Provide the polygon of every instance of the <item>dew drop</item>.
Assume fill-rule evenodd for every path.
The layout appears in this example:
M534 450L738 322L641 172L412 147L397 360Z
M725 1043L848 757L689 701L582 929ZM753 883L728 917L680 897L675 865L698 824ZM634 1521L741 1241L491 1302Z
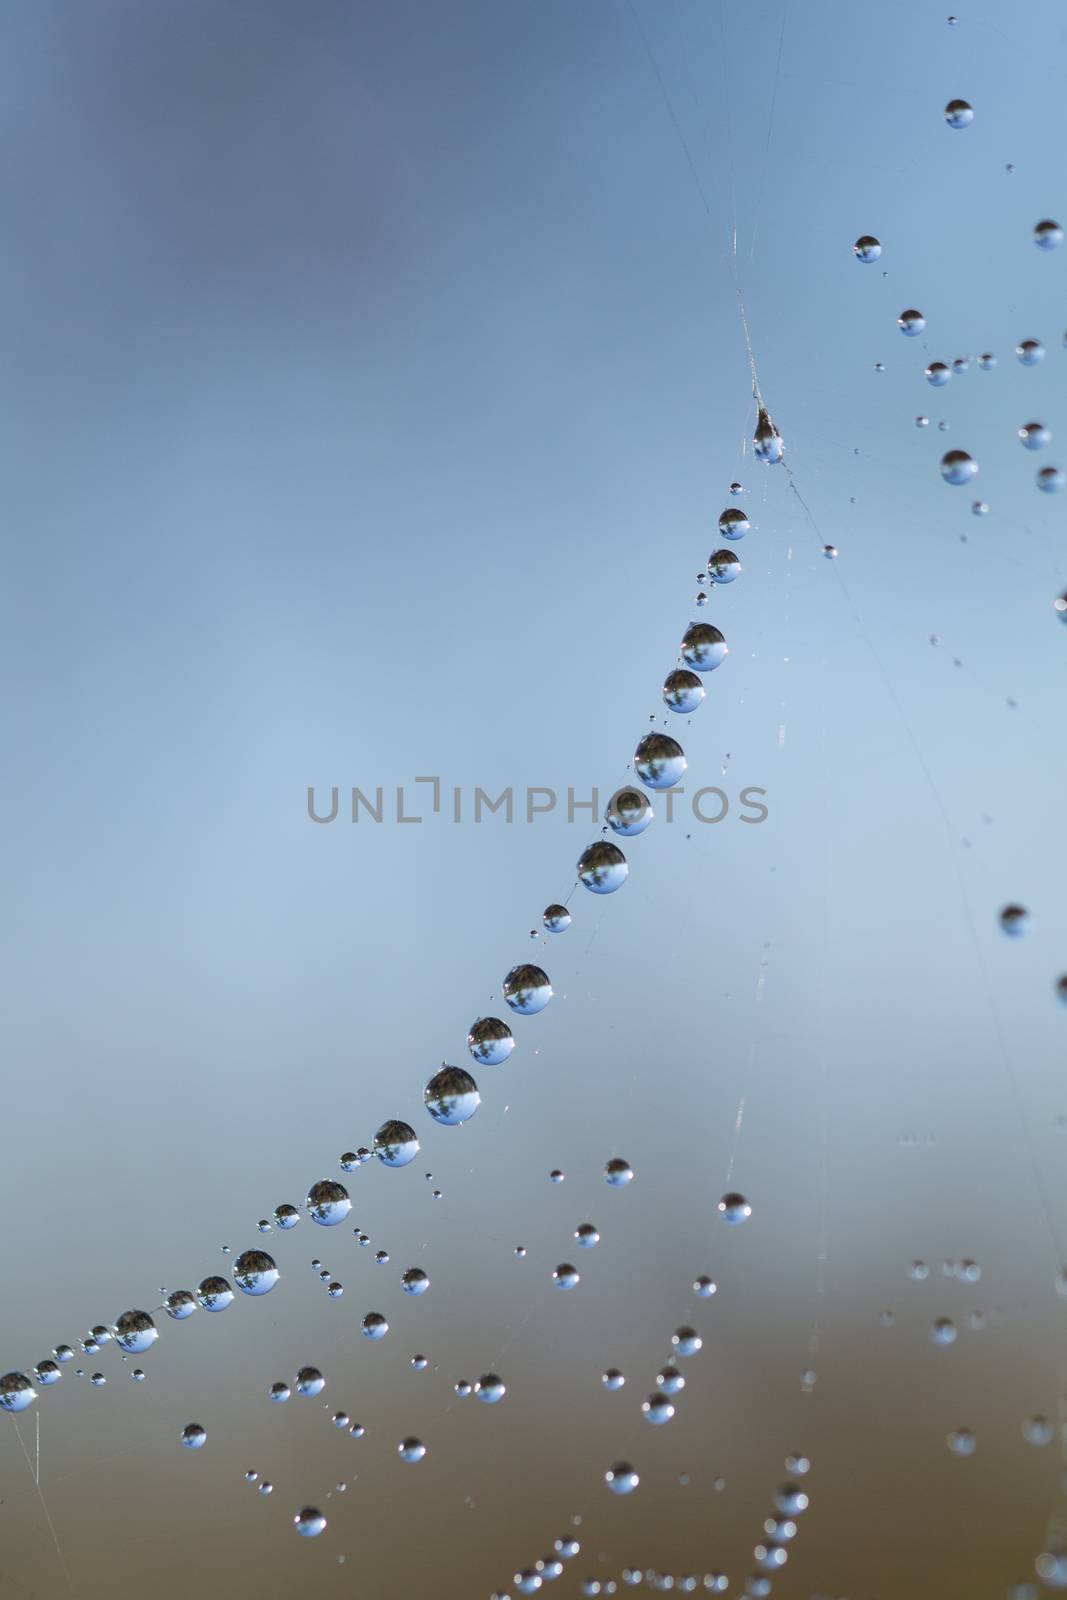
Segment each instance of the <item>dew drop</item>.
M458 1126L469 1120L476 1112L481 1102L476 1080L463 1068L446 1064L430 1078L424 1088L423 1097L426 1108L437 1123L444 1126Z
M861 263L870 264L878 260L882 253L881 243L873 236L865 235L858 237L852 248L855 256Z
M539 966L523 963L512 968L505 977L502 988L503 996L511 1009L522 1015L532 1015L541 1012L553 997L553 991L547 975Z
M621 888L628 875L628 864L622 850L612 842L603 839L595 841L584 850L578 860L576 870L578 878L587 889L596 894L610 894Z
M500 1019L484 1016L473 1023L468 1034L468 1047L473 1058L482 1065L499 1065L508 1058L514 1049L515 1041L510 1027Z
M744 1222L752 1216L752 1207L743 1195L732 1192L724 1195L720 1200L717 1208L719 1213L727 1223L736 1225Z
M973 109L969 103L961 99L954 99L949 101L945 107L944 114L945 120L949 127L955 129L961 129L970 125L974 117Z

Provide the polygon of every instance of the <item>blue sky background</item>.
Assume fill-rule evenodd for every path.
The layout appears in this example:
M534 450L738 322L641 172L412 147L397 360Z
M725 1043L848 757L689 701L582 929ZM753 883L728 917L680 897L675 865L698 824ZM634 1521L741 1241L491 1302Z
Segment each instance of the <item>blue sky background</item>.
M934 5L486 4L12 4L1 12L0 93L8 246L1 260L5 562L8 1134L0 1192L10 1223L3 1365L28 1368L55 1344L207 1273L391 1115L416 1123L424 1149L413 1169L352 1174L353 1217L392 1258L379 1269L346 1228L273 1236L284 1280L270 1300L165 1329L140 1388L103 1352L104 1390L70 1376L41 1400L41 1485L76 1594L92 1600L150 1570L161 1597L185 1592L188 1560L265 1596L344 1592L490 1594L582 1516L584 1553L560 1591L628 1564L744 1576L787 1449L813 1455L812 1503L780 1592L968 1595L1021 1581L1043 1543L1064 1462L1022 1442L1023 1416L1057 1411L1064 1388L1054 1271L1067 1260L1062 1013L1051 987L1067 963L1061 730L1065 503L1033 484L1045 458L1066 466L1064 251L1046 255L1029 238L1039 217L1064 217L1061 11L1052 3L962 10L954 28ZM394 786L433 772L448 786L617 786L692 617L719 624L731 649L683 739L688 784L768 790L766 824L660 825L632 843L628 885L604 902L577 890L571 931L539 946L557 994L505 1066L479 1073L484 1106L461 1131L428 1126L420 1087L488 1009L548 901L568 895L589 824L310 824L306 788ZM2 1575L12 1595L64 1594L62 1567L12 1426L0 1430ZM752 521L741 579L697 613L693 595L734 477ZM638 1407L683 1320L706 1339L671 1425L651 1430ZM744 293L763 395L784 435L793 480L746 454L754 419L733 275ZM368 1438L337 1437L318 1401L270 1407L265 1388L310 1359ZM604 1236L569 1297L549 1280L589 1217ZM999 364L930 390L922 366L990 349ZM498 1408L452 1399L451 1384L494 1369L510 1386ZM732 1158L753 1222L728 1232L714 1215ZM953 446L979 460L974 489L945 487L936 463ZM628 1455L644 1480L629 1502L603 1490L604 1467ZM1033 935L1005 942L995 918L1008 899L1033 908ZM287 1524L303 1503L327 1510L328 1535L306 1544ZM1054 432L1044 458L1021 450L1014 429L1039 418ZM432 1273L432 1294L411 1303L396 1280L416 1260ZM940 111L957 94L974 103L974 125L953 133ZM639 1175L618 1194L599 1175L621 1152ZM357 1337L365 1309L395 1324L380 1348ZM944 1435L966 1426L980 1439L974 1460L951 1457ZM878 265L857 265L851 241L873 231L885 245ZM928 317L923 338L902 339L894 319L913 304ZM944 1258L980 1261L977 1287L943 1277ZM308 1264L316 1255L347 1287L332 1303ZM395 1459L403 1433L430 1445L418 1469ZM951 1351L927 1339L936 1315L961 1325ZM176 1446L191 1419L210 1429L199 1457ZM1029 335L1048 346L1034 370L1011 353ZM240 1478L253 1465L278 1485L264 1502ZM722 1284L707 1307L687 1287L700 1270ZM598 1383L606 1364L628 1373L618 1396Z

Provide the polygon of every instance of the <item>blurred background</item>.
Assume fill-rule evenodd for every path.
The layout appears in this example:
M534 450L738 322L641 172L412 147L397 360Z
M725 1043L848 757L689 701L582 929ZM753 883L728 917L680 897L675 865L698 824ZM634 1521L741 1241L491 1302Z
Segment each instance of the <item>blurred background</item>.
M741 1593L790 1452L809 1455L808 1508L773 1588L784 1597L1019 1596L1061 1530L1067 1237L1063 788L1064 504L1034 486L1039 466L1067 466L1064 251L1034 249L1034 224L1066 217L1060 6L860 7L833 0L538 1L7 0L1 8L3 448L7 1107L0 1201L9 1224L0 1367L28 1372L64 1340L76 1355L30 1411L0 1419L0 1589L14 1600L105 1596L146 1584L163 1600L204 1582L240 1595L515 1596L523 1568L571 1596L637 1571L727 1575ZM575 888L575 859L599 827L565 803L618 787L653 716L686 747L685 796L629 843L630 879L614 897ZM273 1253L283 1277L271 1295L176 1323L154 1308L256 1244ZM666 712L658 690L692 619L716 623L731 649L692 719ZM325 1176L345 1181L353 1203L344 1225L259 1234L256 1224ZM483 1105L463 1128L435 1126L421 1090L443 1059L473 1068ZM684 1324L703 1337L667 1427L649 1427L641 1406ZM130 1306L153 1312L161 1337L141 1362L77 1343ZM409 1168L338 1167L389 1116L409 1120L422 1144ZM747 511L740 580L695 601L726 505ZM542 1016L510 1018L500 981L523 960L543 964L556 993ZM760 464L738 289L785 465ZM505 1014L518 1042L507 1064L473 1067L465 1037L476 1016ZM313 1363L324 1392L273 1406L267 1390ZM471 820L474 790L512 786L517 810ZM978 461L973 484L947 487L937 462L952 447ZM692 792L717 785L730 805L718 824L693 817ZM531 940L547 904L570 897L571 929ZM493 1371L508 1391L493 1407L454 1390ZM997 917L1011 901L1033 913L1028 938L1006 939ZM745 1194L753 1216L731 1229L715 1210L728 1188ZM582 1545L560 1577L535 1567L562 1537ZM349 813L351 788L384 795L382 823ZM291 1520L306 1505L326 1514L325 1533L301 1540ZM923 366L969 358L969 368L934 390ZM623 1499L603 1479L622 1460L642 1479ZM524 820L530 787L558 793L556 810ZM745 825L744 787L765 789L766 821ZM1033 419L1053 433L1041 456L1015 438ZM962 96L973 124L949 129L942 107ZM635 1180L610 1188L603 1166L621 1155ZM927 330L904 339L895 319L915 306ZM390 1321L382 1342L360 1337L369 1310ZM431 1276L423 1297L402 1293L408 1266ZM551 1272L570 1261L582 1283L561 1294ZM1024 337L1048 350L1033 368L1013 354ZM861 265L851 245L869 233L883 254ZM208 1429L202 1451L180 1448L189 1422Z

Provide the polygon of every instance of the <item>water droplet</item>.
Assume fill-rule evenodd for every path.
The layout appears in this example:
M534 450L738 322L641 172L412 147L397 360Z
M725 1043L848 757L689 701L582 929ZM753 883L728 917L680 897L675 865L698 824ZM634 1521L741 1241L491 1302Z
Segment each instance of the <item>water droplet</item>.
M1051 440L1051 432L1043 423L1034 421L1026 424L1018 429L1018 437L1024 447L1030 450L1038 450L1044 448Z
M700 1275L693 1282L693 1292L698 1298L709 1299L717 1293L717 1283L707 1275Z
M656 1377L656 1387L665 1394L673 1395L681 1392L685 1386L685 1379L681 1372L673 1364L667 1363L659 1372Z
M293 1522L297 1532L302 1536L310 1538L319 1536L325 1529L328 1521L319 1509L312 1507L304 1507L294 1515Z
M671 711L680 714L689 714L696 710L705 697L705 688L699 676L686 668L678 668L669 673L662 686L662 694L664 702Z
M1037 485L1044 493L1058 493L1064 488L1067 478L1062 470L1053 466L1047 466L1040 469L1036 476Z
M941 475L946 483L957 486L962 485L972 480L978 471L977 464L967 452L960 450L951 450L942 457L940 464Z
M605 1388L613 1392L621 1389L625 1383L625 1377L619 1369L610 1366L602 1375L602 1382Z
M43 1386L49 1386L59 1381L62 1375L59 1367L56 1362L50 1359L46 1359L39 1362L34 1369L34 1378Z
M347 1429L350 1425L350 1417L344 1411L340 1411L333 1414L331 1418L332 1425L338 1429Z
M933 361L925 369L925 377L930 385L936 387L942 387L948 383L952 375L951 370L945 363L938 361Z
M90 1381L93 1386L98 1387L106 1385L107 1380L105 1375L99 1372L96 1372L91 1375Z
M753 452L757 460L767 464L776 464L782 461L784 452L784 445L780 434L765 408L760 407L753 439Z
M115 1323L115 1340L119 1347L128 1354L139 1354L148 1350L158 1337L158 1331L151 1316L142 1310L131 1310L121 1314Z
M624 1495L633 1492L639 1484L639 1476L632 1466L625 1462L617 1462L605 1472L605 1481L608 1487L616 1494Z
M948 1346L954 1344L958 1335L955 1324L949 1318L938 1318L934 1323L930 1331L930 1337L933 1342L941 1346Z
M650 732L640 740L634 753L633 761L634 769L641 782L655 790L670 788L679 783L687 768L686 758L680 744L669 735L658 732Z
M542 919L545 929L551 933L561 933L571 926L572 918L566 907L560 904L552 904L545 909Z
M950 1432L947 1436L947 1442L949 1450L958 1456L965 1457L973 1454L976 1447L975 1437L969 1429L961 1428Z
M195 1450L203 1447L206 1442L207 1434L203 1426L197 1423L190 1423L183 1428L181 1436L181 1442L184 1447Z
M418 1267L411 1267L404 1272L401 1280L404 1292L410 1295L423 1295L430 1286L430 1280L426 1272Z
M506 1393L506 1386L500 1377L493 1373L488 1373L479 1378L474 1386L474 1392L477 1398L489 1404L496 1403L503 1398Z
M337 1299L342 1297L344 1292L343 1286L340 1282L335 1280L330 1282L327 1287L327 1292L330 1298Z
M985 352L978 357L978 365L981 370L986 371L992 370L997 364L997 358L992 352Z
M305 1202L308 1213L316 1223L326 1226L335 1225L343 1221L351 1209L351 1202L346 1189L337 1180L323 1179L313 1184L309 1190Z
M1058 223L1050 219L1044 219L1036 224L1033 231L1033 238L1035 245L1044 250L1048 251L1058 248L1064 237L1064 230Z
M913 337L922 333L926 325L925 317L916 309L906 309L898 316L897 325L905 336Z
M838 555L837 547L831 544L825 544L822 552L825 558L831 560L836 559Z
M650 800L642 792L632 788L624 787L616 792L609 801L605 810L605 821L616 834L626 837L632 837L644 832L655 816Z
M744 511L737 507L729 507L722 512L718 521L720 535L729 540L737 541L744 537L750 530L750 522Z
M390 1119L381 1125L374 1136L373 1145L374 1153L384 1165L394 1168L402 1167L410 1163L419 1152L419 1142L414 1131L407 1123L398 1119Z
M1036 339L1025 339L1016 346L1015 352L1021 364L1029 367L1037 365L1043 358L1045 354L1044 346Z
M610 1159L605 1165L604 1174L605 1180L610 1186L621 1187L630 1183L634 1175L632 1167L624 1158L615 1157Z
M915 418L915 425L919 428L926 428L929 424L929 418L921 415Z
M858 237L852 248L855 256L862 263L869 264L879 260L883 249L877 238L867 235Z
M468 1047L473 1058L482 1065L499 1065L509 1057L515 1046L515 1041L510 1027L500 1019L493 1017L482 1017L473 1023L468 1034Z
M1047 1417L1039 1414L1035 1414L1025 1419L1022 1425L1022 1434L1027 1443L1037 1447L1047 1446L1052 1440L1054 1436L1054 1427Z
M657 1391L644 1400L641 1407L642 1413L650 1423L661 1425L673 1418L675 1411L674 1405L668 1396L661 1392Z
M628 864L622 851L618 846L608 840L597 840L583 851L577 862L576 870L578 878L587 889L598 894L607 894L620 890L628 875Z
M961 129L968 126L973 120L974 112L969 103L960 99L953 99L945 106L944 115L946 123L953 129Z
M277 1403L283 1403L290 1398L291 1392L289 1385L282 1381L279 1381L272 1384L269 1391L269 1396L271 1400Z
M752 1214L752 1207L743 1195L731 1192L724 1195L718 1204L718 1211L725 1221L731 1224L741 1224L750 1218Z
M1028 910L1021 905L1010 904L1001 909L999 916L1000 926L1005 934L1014 937L1020 937L1029 932L1032 924L1031 916Z
M958 375L964 375L969 369L969 358L955 358L952 363L953 372Z
M735 552L725 548L713 552L708 559L708 573L713 582L720 584L726 584L734 581L740 575L742 568L740 560Z
M258 1296L268 1293L277 1284L280 1274L273 1258L263 1250L252 1248L240 1253L233 1263L233 1277L239 1289L247 1295Z
M590 1223L582 1223L575 1229L574 1237L581 1248L594 1248L600 1242L600 1234L594 1225Z
M403 1461L411 1463L422 1461L426 1454L426 1446L416 1437L406 1437L398 1444L398 1453Z
M0 1407L9 1412L18 1413L28 1408L37 1398L37 1394L30 1379L24 1373L13 1371L0 1377Z
M988 504L983 501L979 500L972 503L972 514L979 517L987 515L989 510Z
M289 1230L295 1227L300 1220L300 1214L296 1207L290 1204L282 1204L275 1208L274 1217L276 1226L283 1230Z
M233 1302L234 1293L228 1282L221 1277L212 1275L202 1280L198 1286L196 1296L200 1305L205 1311L217 1313L223 1311ZM179 1315L188 1315L186 1311Z
M681 642L681 655L686 665L698 672L708 672L720 666L729 650L721 631L710 623L694 622L686 630Z
M458 1380L454 1386L454 1391L458 1398L465 1398L469 1396L472 1391L472 1386L467 1380Z
M366 1313L361 1320L361 1331L366 1338L373 1340L379 1340L385 1337L389 1330L389 1325L385 1315L374 1311Z
M539 966L523 963L512 968L505 977L502 988L503 996L512 1010L524 1015L532 1015L541 1012L553 997L553 991L547 975Z
M679 1357L691 1357L700 1351L702 1347L702 1337L691 1327L684 1325L676 1329L672 1336L672 1344Z
M580 1276L577 1270L571 1263L560 1263L554 1270L552 1275L555 1285L562 1290L569 1290L578 1285L580 1281Z
M436 1122L445 1126L458 1126L469 1120L476 1112L481 1102L476 1080L464 1068L446 1064L430 1078L424 1088L423 1097L427 1109Z

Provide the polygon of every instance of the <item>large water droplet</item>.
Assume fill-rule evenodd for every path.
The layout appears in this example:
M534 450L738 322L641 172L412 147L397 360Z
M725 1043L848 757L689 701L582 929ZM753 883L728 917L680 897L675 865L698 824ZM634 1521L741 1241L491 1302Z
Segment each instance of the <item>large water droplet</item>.
M687 714L695 711L705 697L705 688L699 676L686 668L678 668L669 673L663 684L662 693L664 702L671 711L680 714Z
M448 1126L457 1126L472 1118L480 1103L480 1096L475 1079L463 1068L446 1064L430 1078L424 1089L424 1104L436 1122Z
M1040 469L1036 476L1037 485L1044 493L1057 493L1062 491L1067 481L1067 477L1061 468L1049 465Z
M1033 339L1026 339L1017 344L1015 352L1020 363L1029 367L1037 365L1043 358L1046 351L1040 341Z
M201 1449L205 1445L207 1438L206 1428L195 1422L187 1425L183 1428L181 1436L181 1444L186 1448L193 1450Z
M1031 915L1025 907L1015 904L1010 904L1003 907L999 915L1000 926L1005 934L1014 937L1020 937L1029 932L1032 924Z
M721 513L718 523L720 535L729 540L739 540L745 536L750 529L749 519L741 509L736 507L729 507Z
M327 1525L327 1520L321 1511L313 1507L304 1507L294 1515L293 1522L297 1532L304 1537L317 1537L324 1531Z
M598 840L584 850L578 860L576 869L578 878L587 889L598 894L606 894L614 892L621 888L628 874L628 864L622 851L618 846L608 840Z
M374 1136L373 1145L374 1154L384 1165L395 1168L403 1167L411 1162L419 1152L419 1142L411 1125L399 1119L390 1119L381 1125Z
M1043 423L1034 421L1026 424L1019 428L1018 435L1020 441L1024 447L1030 450L1038 450L1044 448L1051 440L1051 432Z
M681 655L686 665L698 672L706 672L716 669L724 660L728 650L724 637L718 628L705 622L693 622L687 629L681 641Z
M967 452L956 449L948 452L942 457L940 464L941 475L946 483L957 486L965 484L974 478L978 470L977 464Z
M331 1226L342 1222L351 1210L351 1203L347 1190L337 1180L323 1179L313 1184L309 1190L306 1199L306 1207L309 1214L316 1223L326 1226Z
M769 464L775 464L781 462L784 452L784 445L780 434L765 408L760 407L753 439L753 452L757 460Z
M925 368L925 375L928 382L935 387L942 387L948 383L952 375L951 370L945 363L938 361L933 361Z
M974 115L973 109L969 103L961 99L954 99L949 101L945 107L944 114L945 120L949 127L959 129L966 127L973 121Z
M572 920L571 914L563 904L552 904L545 909L542 919L546 931L554 934L564 932L570 927Z
M277 1283L280 1275L274 1259L264 1250L253 1248L241 1252L235 1260L233 1267L233 1278L239 1289L247 1295L260 1296L269 1292Z
M164 1307L170 1317L176 1320L183 1320L191 1316L197 1308L197 1301L190 1290L177 1290L170 1293L164 1301Z
M617 1462L605 1472L605 1481L608 1487L616 1494L624 1495L633 1492L639 1484L639 1475L630 1464L625 1462Z
M297 1208L291 1204L285 1203L276 1207L274 1213L274 1220L277 1227L283 1230L289 1230L295 1227L300 1220L300 1214Z
M426 1454L426 1447L420 1439L413 1437L408 1437L400 1441L398 1448L398 1453L403 1461L411 1463L422 1461Z
M658 732L649 732L638 742L633 759L634 769L642 783L653 789L664 789L673 787L679 782L688 767L681 745L669 735Z
M0 1408L13 1413L20 1412L28 1408L37 1398L37 1394L30 1379L24 1373L13 1371L0 1377Z
M541 1012L553 997L553 991L548 976L540 967L526 962L512 968L505 977L502 988L503 996L511 1009L522 1015L532 1015Z
M726 1222L736 1225L744 1222L752 1216L752 1207L745 1197L739 1193L731 1192L724 1195L718 1203L718 1212Z
M1040 248L1047 251L1055 249L1062 243L1064 236L1064 230L1058 223L1050 219L1045 219L1037 223L1033 231L1034 243Z
M873 236L865 235L858 237L852 248L855 256L859 261L865 264L873 263L881 257L882 247L878 239Z
M233 1302L234 1294L228 1282L219 1276L211 1275L201 1281L196 1292L199 1304L205 1311L217 1313L223 1311Z
M632 837L642 833L655 817L650 800L640 791L627 786L615 792L609 801L605 810L605 820L610 828L619 836Z
M515 1048L515 1041L510 1027L500 1019L491 1017L482 1017L473 1022L468 1034L468 1047L474 1060L484 1065L497 1065L506 1060Z
M921 334L925 329L926 321L922 313L914 309L906 309L899 316L897 320L898 326L904 335L911 337Z
M708 557L707 568L709 577L717 584L726 584L732 582L740 575L742 568L740 560L735 552L724 548L714 552Z
M130 1310L121 1314L115 1325L115 1340L119 1347L126 1353L140 1354L149 1349L158 1337L158 1331L151 1316L142 1310Z

